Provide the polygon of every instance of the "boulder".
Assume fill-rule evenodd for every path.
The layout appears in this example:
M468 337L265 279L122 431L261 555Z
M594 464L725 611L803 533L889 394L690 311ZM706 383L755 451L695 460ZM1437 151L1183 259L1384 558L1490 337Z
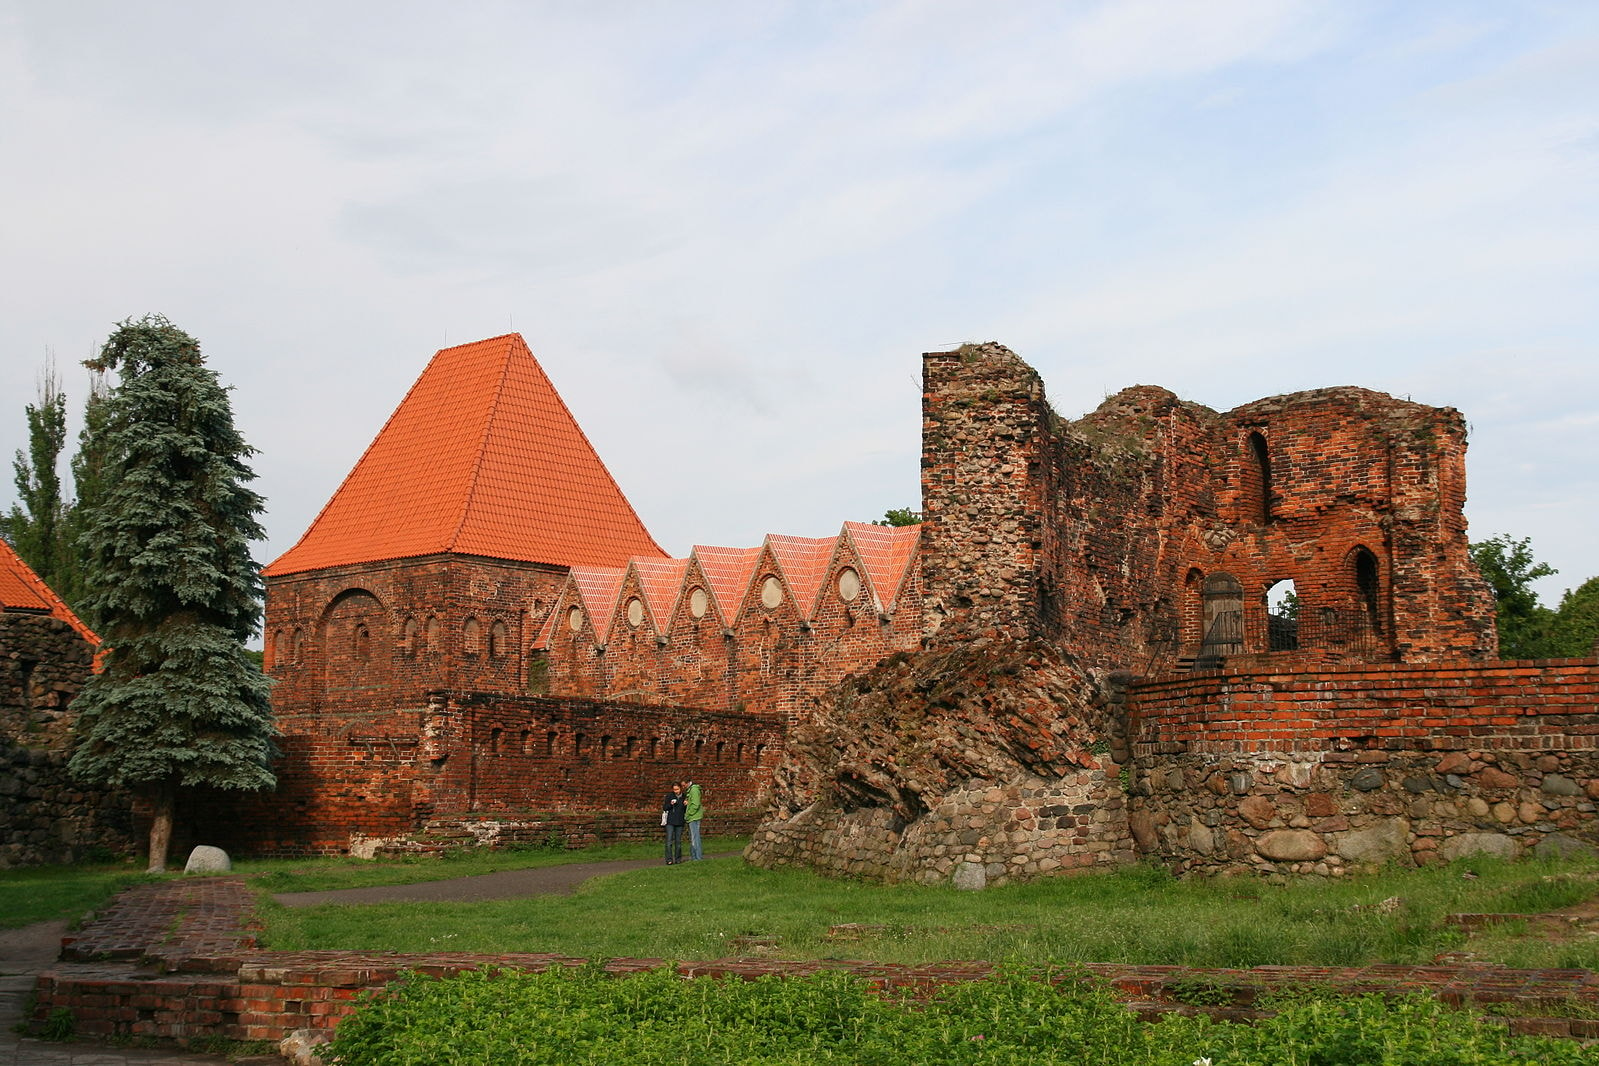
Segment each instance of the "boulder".
M1263 834L1256 842L1256 849L1262 856L1275 861L1315 861L1325 857L1328 850L1326 844L1318 834L1310 830L1296 829L1284 829Z
M1336 845L1337 854L1350 862L1379 863L1401 856L1408 851L1407 841L1410 825L1404 818L1380 818L1368 826L1342 834Z
M1468 832L1451 837L1443 841L1439 848L1440 855L1447 861L1480 854L1509 859L1515 859L1520 853L1520 845L1511 837L1502 833L1480 832Z
M214 874L231 872L231 862L229 856L223 849L206 845L198 845L191 851L184 869L184 874Z
M1581 795L1583 791L1574 780L1559 774L1550 773L1543 777L1540 787L1542 792L1547 795L1573 797Z
M988 878L984 863L966 861L961 863L956 866L952 876L952 884L955 889L965 891L980 891L986 888Z
M1563 833L1553 833L1544 837L1531 849L1534 858L1543 859L1594 858L1599 856L1599 849L1587 842Z

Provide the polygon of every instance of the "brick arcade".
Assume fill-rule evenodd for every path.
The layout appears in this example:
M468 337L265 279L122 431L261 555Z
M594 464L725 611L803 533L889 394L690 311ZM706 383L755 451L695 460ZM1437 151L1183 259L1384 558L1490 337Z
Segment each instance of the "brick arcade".
M999 344L924 356L923 524L899 529L846 523L831 537L770 536L753 548L701 546L669 559L644 527L518 335L441 350L305 535L267 570L266 656L285 749L277 795L191 812L197 833L255 851L369 851L444 825L488 843L557 831L574 837L650 832L663 782L690 773L711 784L724 827L760 827L750 858L887 877L1011 879L1152 855L1185 868L1323 872L1382 858L1427 859L1468 845L1508 852L1593 844L1595 663L1496 664L1492 600L1465 549L1465 423L1459 414L1345 386L1261 400L1222 414L1147 385L1125 390L1075 422L1054 413L1037 373ZM930 703L929 655L961 673ZM1271 611L1268 593L1291 581L1293 609Z

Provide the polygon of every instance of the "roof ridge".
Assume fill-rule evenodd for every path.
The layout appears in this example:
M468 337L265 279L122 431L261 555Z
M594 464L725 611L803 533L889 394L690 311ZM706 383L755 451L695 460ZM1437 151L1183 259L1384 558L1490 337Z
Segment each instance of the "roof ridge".
M483 427L472 465L472 471L462 503L460 515L455 527L446 544L447 549L452 550L457 546L472 511L478 485L496 420L503 399L510 367L512 346L507 345L502 356L498 382ZM481 343L491 343L502 338L497 337Z
M86 640L92 644L100 645L100 639L76 614L71 608L10 545L0 539L0 570L7 571L40 599L53 617L68 624ZM0 602L0 611L6 606Z

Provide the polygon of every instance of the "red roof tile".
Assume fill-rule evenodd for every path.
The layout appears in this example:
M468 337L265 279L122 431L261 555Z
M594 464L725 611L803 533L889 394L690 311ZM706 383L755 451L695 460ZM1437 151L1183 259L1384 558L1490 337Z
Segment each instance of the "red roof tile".
M90 643L99 644L99 639L16 553L7 543L0 539L0 610L46 613L68 624Z
M828 574L829 567L838 543L838 536L823 538L805 538L785 535L769 534L766 541L778 563L790 592L795 597L797 612L802 619L809 620L812 616L819 592Z
M638 576L638 581L644 601L657 631L662 633L669 627L689 563L689 559L656 559L634 558L630 565Z
M263 571L270 577L363 562L455 553L567 566L622 566L630 556L663 556L519 334L511 334L439 351L300 541Z
M575 587L594 628L596 643L604 645L607 641L616 613L616 602L623 583L625 570L618 568L573 567L570 573L569 584Z
M761 547L737 548L697 545L692 550L692 557L697 561L709 587L709 591L724 625L731 626L736 622L743 599L762 551Z
M894 611L901 590L904 586L910 564L915 558L921 530L920 525L896 527L850 522L845 522L844 535L848 536L867 573L870 586L878 601L877 608L885 613Z

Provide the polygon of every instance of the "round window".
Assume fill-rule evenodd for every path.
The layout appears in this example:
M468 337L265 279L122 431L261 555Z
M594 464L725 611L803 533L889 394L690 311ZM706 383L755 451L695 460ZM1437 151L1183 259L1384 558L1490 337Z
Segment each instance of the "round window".
M639 598L635 597L629 600L626 606L626 616L629 625L635 628L641 625L645 617L645 610L642 602Z
M691 616L697 619L705 616L708 610L708 595L702 587L696 587L690 592L689 603L689 609Z
M783 602L784 597L782 583L774 576L767 576L761 586L761 603L767 608L772 609L780 606Z
M837 584L838 591L841 599L847 602L852 602L857 599L861 591L861 582L858 574L854 569L845 567L839 574Z
M569 610L567 615L568 625L570 629L574 632L580 631L583 627L584 621L582 608L573 605Z

